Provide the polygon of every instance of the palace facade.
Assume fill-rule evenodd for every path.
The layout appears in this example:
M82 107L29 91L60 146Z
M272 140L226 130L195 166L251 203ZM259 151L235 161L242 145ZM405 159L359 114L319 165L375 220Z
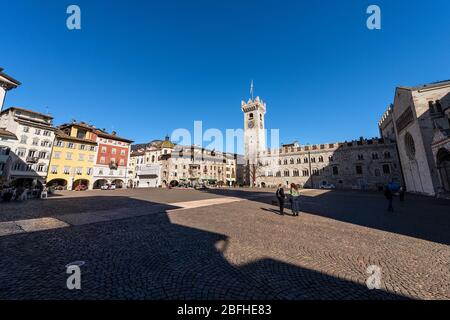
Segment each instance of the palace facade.
M244 115L244 137L245 159L247 166L246 176L247 184L260 187L274 187L280 184L287 186L294 183L306 188L318 188L332 185L336 188L349 189L379 189L391 181L402 183L402 176L401 169L394 140L380 138L362 139L346 142L338 142L313 145L301 145L297 143L286 144L277 149L267 149L265 143L265 121L266 105L258 96L255 100L241 101L241 109Z

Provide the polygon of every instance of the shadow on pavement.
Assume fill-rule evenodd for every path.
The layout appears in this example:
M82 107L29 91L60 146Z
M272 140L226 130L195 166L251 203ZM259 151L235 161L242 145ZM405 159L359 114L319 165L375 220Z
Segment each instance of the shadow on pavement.
M403 235L439 243L450 245L450 200L438 199L421 196L407 195L404 204L399 201L398 197L394 198L394 213L388 213L387 208L387 202L382 192L371 192L339 191L322 192L316 195L310 195L303 193L300 200L302 212L308 213L344 222ZM237 197L272 205L272 201L276 199L273 192L229 190L223 189L207 189L206 192ZM288 208L289 202L285 201ZM265 195L266 197L257 198Z
M404 297L381 290L370 290L364 285L277 260L264 258L253 261L243 252L230 262L226 254L229 240L228 236L171 223L168 209L135 218L89 224L39 232L0 237L0 250L2 254L0 265L0 299L404 299ZM102 202L105 208L126 203L129 209L150 209L155 203L126 198L110 199L103 197L84 198L84 205ZM72 261L86 261L81 268L82 290L67 290L66 285L66 265ZM74 201L62 199L58 206L65 206L64 201Z

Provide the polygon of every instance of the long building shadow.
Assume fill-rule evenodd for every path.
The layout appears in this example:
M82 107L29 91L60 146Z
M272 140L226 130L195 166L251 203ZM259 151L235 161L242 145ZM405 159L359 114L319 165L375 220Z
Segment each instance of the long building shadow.
M394 200L394 213L388 213L387 208L388 203L382 192L331 191L320 192L316 195L310 196L303 194L301 198L301 211L312 214L344 222L408 236L444 244L450 245L450 217L448 213L450 206L450 201L446 200L413 195L406 195L406 201L402 204L396 196ZM208 189L204 192L217 193L260 202L266 204L264 208L268 210L275 209L276 200L274 192L254 191L244 191ZM286 201L287 208L290 202Z
M168 205L165 210L132 218L88 224L38 232L0 237L0 249L2 256L0 263L0 299L203 299L392 299L407 299L402 296L382 290L369 290L365 285L342 279L293 264L265 258L254 261L245 259L246 251L241 252L238 261L229 261L225 254L230 240L229 236L172 223L168 211L174 207ZM74 261L85 261L81 268L81 290L69 290L66 286L66 265ZM151 208L156 204L133 199L129 210ZM108 197L93 197L85 200L90 204L96 201L109 202ZM61 199L59 205L71 205L72 199ZM121 201L129 201L126 197Z

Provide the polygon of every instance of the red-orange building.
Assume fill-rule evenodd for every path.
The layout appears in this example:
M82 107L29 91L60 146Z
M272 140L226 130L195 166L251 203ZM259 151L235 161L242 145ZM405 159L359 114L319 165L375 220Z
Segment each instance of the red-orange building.
M120 137L115 132L109 133L103 130L96 129L98 148L96 162L94 169L94 188L99 188L104 185L109 185L113 184L118 188L125 187L127 182L127 169L130 153L130 148L132 141L128 139Z

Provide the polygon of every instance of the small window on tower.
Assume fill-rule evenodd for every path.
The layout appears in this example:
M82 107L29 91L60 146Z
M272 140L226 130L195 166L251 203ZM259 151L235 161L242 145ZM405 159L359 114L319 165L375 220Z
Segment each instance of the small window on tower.
M249 120L253 120L254 116L253 118L253 113L250 113L249 116Z

